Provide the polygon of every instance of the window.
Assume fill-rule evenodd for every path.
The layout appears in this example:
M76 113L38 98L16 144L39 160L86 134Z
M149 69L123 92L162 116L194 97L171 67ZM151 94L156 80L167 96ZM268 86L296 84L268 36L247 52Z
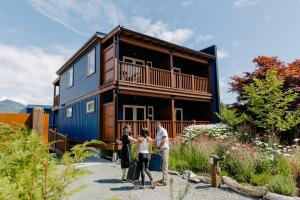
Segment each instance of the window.
M72 66L68 71L68 87L69 87L73 86L74 82L74 75L73 70L74 72L74 67Z
M67 110L67 115L68 119L70 117L72 117L72 107L68 107Z
M88 76L94 73L95 73L95 48L91 50L88 54L87 73Z
M86 104L86 113L91 113L95 111L95 102L93 99L92 101L88 101Z
M154 120L154 107L152 106L148 106L148 119L150 120Z
M151 61L147 61L146 64L146 66L152 67L152 62Z

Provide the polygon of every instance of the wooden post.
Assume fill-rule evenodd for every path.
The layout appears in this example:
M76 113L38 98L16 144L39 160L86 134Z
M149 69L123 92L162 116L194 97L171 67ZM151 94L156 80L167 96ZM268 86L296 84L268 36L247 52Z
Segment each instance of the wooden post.
M194 75L192 75L192 90L194 91L195 90L194 81Z
M171 51L170 53L170 57L169 60L170 58L170 63L171 77L171 87L174 88L175 86L174 72L173 67L174 67L173 64L173 55Z
M44 124L43 121L44 113L44 109L42 108L34 108L32 114L32 129L38 132L41 137L43 133L43 128Z
M148 86L149 82L149 68L147 64L146 66L146 78L145 76L146 80L147 81L145 81Z
M175 105L174 98L172 98L171 101L171 108L172 112L171 110L172 118L172 138L176 138L177 133L176 132L176 122L175 109Z

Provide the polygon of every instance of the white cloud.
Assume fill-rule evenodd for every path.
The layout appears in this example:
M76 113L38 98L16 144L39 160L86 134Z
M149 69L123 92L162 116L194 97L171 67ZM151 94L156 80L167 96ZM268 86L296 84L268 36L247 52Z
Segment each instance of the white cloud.
M186 8L190 6L193 2L193 0L183 0L182 2L181 0L181 5Z
M206 42L211 40L215 38L217 38L213 35L208 35L210 34L204 35L201 34L196 37L196 42L199 43Z
M229 53L223 50L217 50L217 55L219 59L221 59L229 57Z
M0 99L9 99L17 101L24 104L52 104L53 87L51 83L56 77L55 72L59 66L61 66L65 60L63 54L50 54L45 52L41 49L36 47L21 47L0 43L0 72L1 76L0 81Z
M173 30L170 29L169 25L159 20L160 21L153 22L149 19L137 16L135 16L131 18L131 22L130 26L135 29L149 35L160 38L161 39L180 44L183 43L189 39L190 39L193 34L192 30L188 28L180 28Z
M125 17L123 13L112 1L100 0L91 0L87 1L83 0L47 0L49 1L41 0L29 0L30 3L34 9L42 14L64 26L73 31L81 35L88 35L90 30L94 32L96 28L102 27L106 25L111 26L115 26L122 23L125 23Z
M256 5L260 2L257 0L234 0L234 5L237 7L243 8L247 7L251 7Z

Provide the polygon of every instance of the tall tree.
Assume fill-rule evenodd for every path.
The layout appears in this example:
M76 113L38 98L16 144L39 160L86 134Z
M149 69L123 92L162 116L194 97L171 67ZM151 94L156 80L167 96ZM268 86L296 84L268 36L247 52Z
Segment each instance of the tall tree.
M240 103L245 107L247 111L250 116L249 118L252 124L257 127L262 128L268 133L272 135L273 137L280 132L288 130L294 127L300 123L300 109L296 109L294 112L290 112L290 108L292 104L298 97L298 93L297 93L291 89L284 89L284 79L278 78L278 74L276 70L268 70L265 75L265 79L259 79L255 77L253 78L252 82L246 85L242 88L243 98Z
M300 94L300 59L294 61L290 63L286 63L282 62L279 58L273 57L259 56L253 60L254 65L255 63L256 68L254 72L246 72L241 76L236 76L232 77L232 82L230 83L232 92L236 92L238 95L238 99L237 105L243 107L243 105L239 102L244 100L244 96L243 87L248 84L253 82L253 78L260 79L265 79L267 71L272 70L277 71L277 77L283 80L283 89L286 90L291 89ZM300 106L300 98L298 97L292 105L293 107Z

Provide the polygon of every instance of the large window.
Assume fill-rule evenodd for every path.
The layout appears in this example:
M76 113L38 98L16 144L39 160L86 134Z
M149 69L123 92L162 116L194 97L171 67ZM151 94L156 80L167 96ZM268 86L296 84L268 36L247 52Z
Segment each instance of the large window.
M68 118L72 117L72 107L68 107L67 110L67 116Z
M88 101L86 104L86 111L87 113L91 113L95 111L95 102L93 99L92 101Z
M91 50L88 54L87 73L88 76L94 73L95 73L95 66L96 68L95 64L96 66L95 59L95 48Z
M74 67L72 66L68 71L68 87L69 87L73 86L74 82Z

